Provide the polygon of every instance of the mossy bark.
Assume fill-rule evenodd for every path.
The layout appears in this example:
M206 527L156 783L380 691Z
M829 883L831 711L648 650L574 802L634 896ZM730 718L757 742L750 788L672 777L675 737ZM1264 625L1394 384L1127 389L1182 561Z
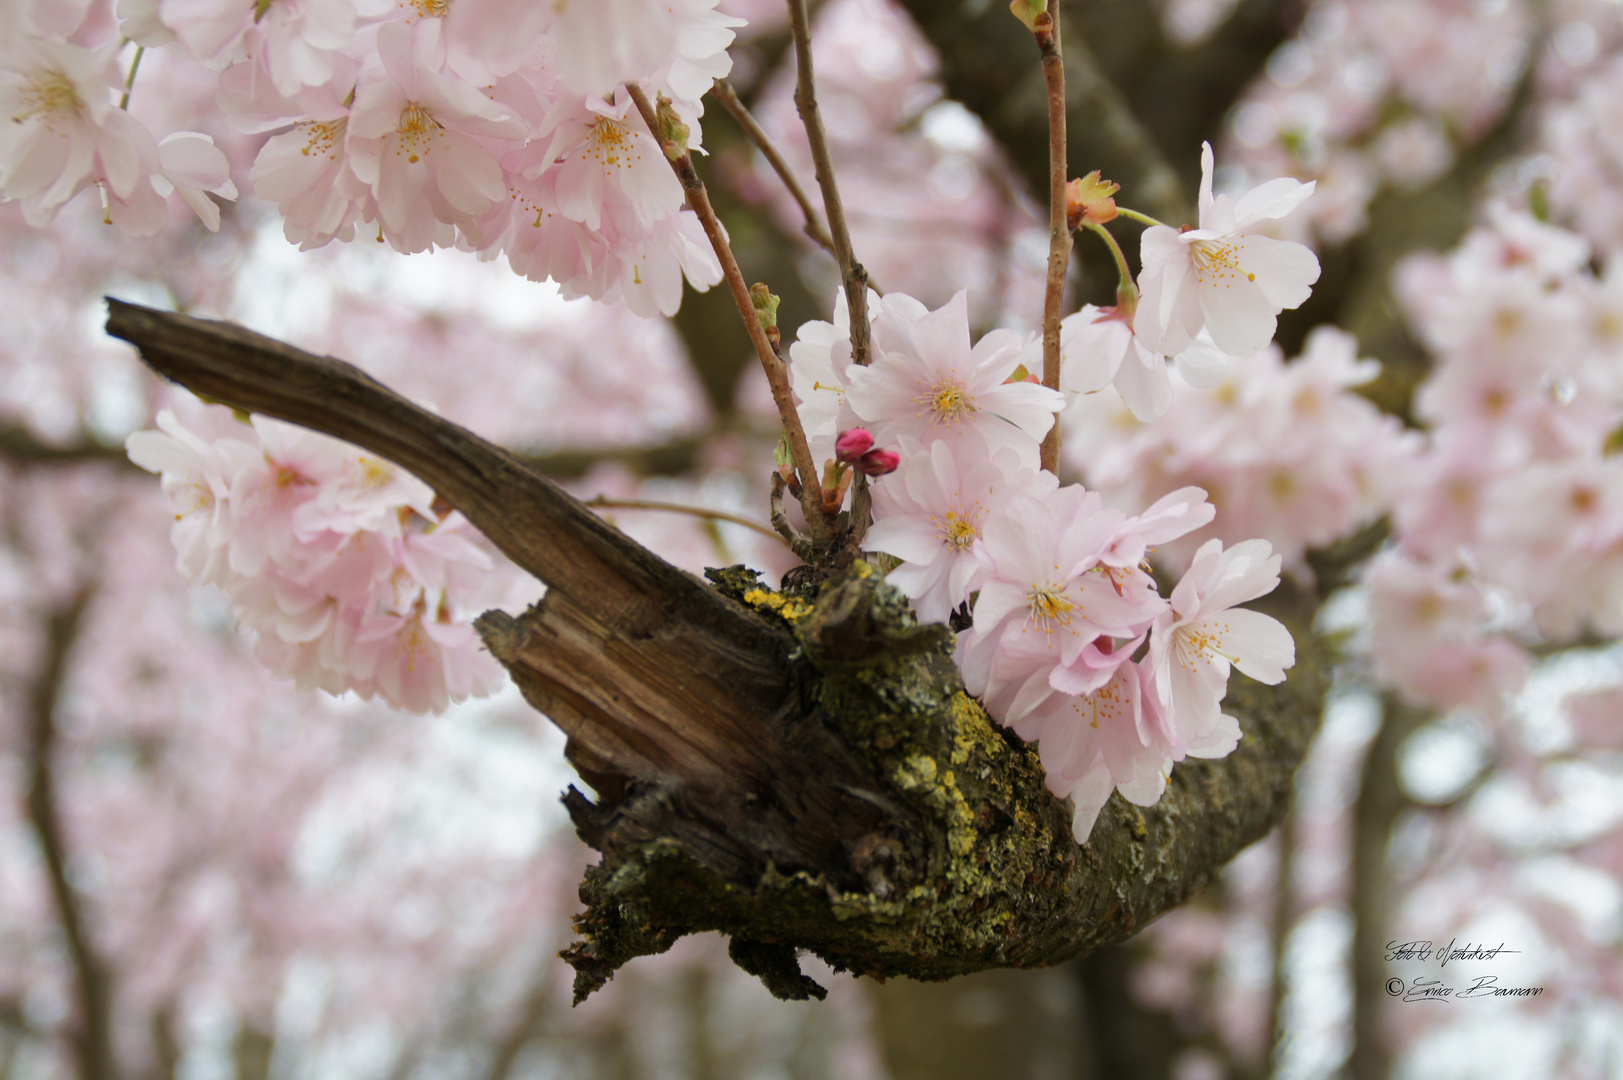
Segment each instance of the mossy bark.
M821 993L793 964L794 950L811 951L836 968L873 976L942 979L992 967L1036 967L1060 962L1124 938L1206 886L1237 851L1265 834L1283 812L1293 773L1315 731L1324 684L1324 655L1304 624L1307 598L1288 591L1268 606L1296 632L1300 661L1287 684L1268 688L1237 675L1228 700L1246 730L1240 749L1224 761L1179 763L1159 804L1142 810L1113 795L1085 846L1072 839L1069 808L1048 793L1035 749L992 721L964 689L951 659L951 632L944 626L916 626L904 600L863 563L828 585L790 626L799 644L801 710L784 715L784 723L830 730L868 769L872 786L862 797L885 812L884 822L848 845L843 862L795 866L764 860L744 874L720 872L697 850L672 840L659 824L674 804L668 791L653 788L612 805L591 804L574 791L568 801L583 834L606 856L582 884L581 942L565 954L577 968L577 994L583 996L635 956L662 951L683 934L715 930L733 937L733 957L784 998ZM735 569L711 573L722 591L769 612L796 608Z

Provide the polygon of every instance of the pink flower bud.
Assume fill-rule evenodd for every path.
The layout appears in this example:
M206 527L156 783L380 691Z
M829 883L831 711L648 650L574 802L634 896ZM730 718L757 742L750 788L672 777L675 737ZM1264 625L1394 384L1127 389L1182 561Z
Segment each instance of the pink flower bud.
M896 470L899 465L900 457L896 451L881 449L872 449L861 456L854 464L858 470L871 477L883 476Z
M858 459L869 452L873 446L874 440L872 435L867 429L858 427L846 430L838 435L835 445L837 460L849 464L856 463Z

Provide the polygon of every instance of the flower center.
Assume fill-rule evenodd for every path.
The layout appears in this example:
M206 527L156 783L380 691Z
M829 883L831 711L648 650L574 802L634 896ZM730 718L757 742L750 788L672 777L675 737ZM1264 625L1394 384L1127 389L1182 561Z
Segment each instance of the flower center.
M23 111L10 117L14 123L21 123L37 115L79 110L82 106L72 83L66 76L54 71L47 71L32 77L20 94Z
M397 127L397 133L400 138L400 152L405 153L409 162L416 164L420 159L420 154L429 151L431 140L439 133L441 125L425 110L413 102L402 109Z
M976 410L960 383L953 381L944 381L936 384L927 394L913 399L934 414L931 423L932 427L942 424L949 425L955 424Z
M1050 584L1032 585L1028 593L1028 609L1031 620L1036 621L1045 633L1051 633L1056 628L1070 626L1071 614L1076 605L1065 595L1065 586Z
M966 514L956 510L949 510L938 527L939 534L944 545L956 551L969 550L982 535L978 525L978 514L971 513Z
M596 156L604 166L630 165L632 152L635 146L634 135L626 125L618 121L606 117L598 120L594 125L589 136L589 154Z
M336 147L342 142L347 121L345 117L333 121L325 122L305 121L298 125L305 129L307 136L307 144L300 152L305 156L326 156L333 161L337 158Z
M447 15L451 0L403 0L400 7L413 9L420 18L442 18Z
M1191 242L1191 259L1199 281L1204 284L1209 278L1216 280L1244 275L1249 281L1255 281L1255 274L1246 272L1240 265L1240 255L1244 248L1243 242L1203 239Z

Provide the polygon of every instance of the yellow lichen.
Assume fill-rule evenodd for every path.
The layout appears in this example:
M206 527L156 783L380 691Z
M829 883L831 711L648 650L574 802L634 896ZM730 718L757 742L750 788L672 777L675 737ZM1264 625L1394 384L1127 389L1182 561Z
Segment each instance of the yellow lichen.
M814 607L806 601L776 593L763 588L757 588L746 591L743 597L745 602L758 609L776 614L790 623L798 623L812 613Z

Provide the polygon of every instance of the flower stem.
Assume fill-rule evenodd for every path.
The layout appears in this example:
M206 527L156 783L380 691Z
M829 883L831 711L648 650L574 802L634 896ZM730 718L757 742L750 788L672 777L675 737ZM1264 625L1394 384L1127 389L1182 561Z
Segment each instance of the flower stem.
M1148 226L1161 226L1165 227L1165 223L1149 215L1117 205L1117 214Z
M1043 385L1058 391L1061 363L1060 326L1064 284L1071 244L1067 218L1066 180L1067 166L1066 103L1057 3L1050 3L1049 10L1036 17L1033 36L1039 48L1047 95L1049 129L1050 245L1043 319ZM1041 445L1041 464L1043 469L1057 474L1061 437L1060 425L1057 417Z
M1123 303L1133 303L1136 307L1137 290L1129 267L1122 250L1114 237L1104 226L1092 221L1084 221L1083 226L1100 237L1108 247L1116 264L1119 273L1118 298L1119 305Z
M125 88L120 101L120 109L127 111L137 73L145 51L144 46L137 46L126 81Z
M679 155L672 157L668 147L662 146L685 192L689 206L695 212L723 268L724 277L762 365L785 430L800 483L800 502L815 545L821 550L829 539L829 524L823 512L820 482L790 385L788 368L768 339L722 225L695 170L690 153L683 149ZM657 111L641 88L634 83L625 84L629 94L657 142L660 129Z

